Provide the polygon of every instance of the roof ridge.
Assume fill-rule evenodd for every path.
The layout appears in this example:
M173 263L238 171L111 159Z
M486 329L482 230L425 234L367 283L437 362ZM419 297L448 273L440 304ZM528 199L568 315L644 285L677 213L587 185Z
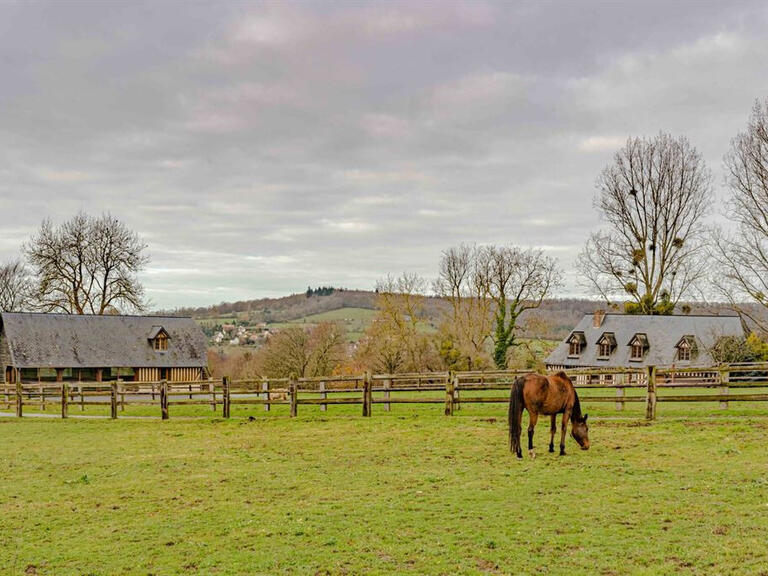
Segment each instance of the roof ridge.
M124 314L73 314L57 312L14 312L0 311L0 315L36 316L58 316L70 318L144 318L151 319L156 318L160 319L164 318L169 319L194 319L190 316L158 315Z
M605 316L625 317L634 318L679 318L694 317L717 318L740 318L740 314L672 314L668 315L654 314L628 314L614 312L610 313L606 313ZM593 317L595 313L585 313L583 318Z

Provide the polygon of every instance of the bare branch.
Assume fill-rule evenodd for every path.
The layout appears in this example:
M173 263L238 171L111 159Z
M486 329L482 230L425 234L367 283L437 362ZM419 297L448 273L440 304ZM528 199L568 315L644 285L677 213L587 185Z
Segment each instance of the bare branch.
M626 310L647 314L672 312L676 303L695 289L697 282L704 277L706 260L704 218L710 209L712 201L711 176L699 152L686 139L660 134L652 139L630 138L598 178L595 205L607 223L607 229L592 234L578 258L577 264L590 290L608 303L627 298L631 303Z
M735 231L729 234L719 231L715 234L711 252L718 265L713 272L713 282L720 294L726 297L738 311L753 320L764 332L768 333L768 323L763 315L756 314L738 303L746 299L759 303L768 313L768 97L763 103L756 101L746 130L735 137L731 142L731 147L724 160L727 175L726 181L733 194L727 206L727 215L736 225Z
M33 293L33 284L26 267L20 260L13 260L0 266L0 311L13 312L17 312L29 310L33 307L34 300Z
M39 231L24 248L35 274L37 283L36 292L39 307L45 311L54 311L75 314L102 314L113 313L121 309L141 311L146 307L143 288L136 275L148 264L148 258L144 253L146 246L135 233L108 213L96 218L80 212L75 217L56 228L48 219L43 222Z

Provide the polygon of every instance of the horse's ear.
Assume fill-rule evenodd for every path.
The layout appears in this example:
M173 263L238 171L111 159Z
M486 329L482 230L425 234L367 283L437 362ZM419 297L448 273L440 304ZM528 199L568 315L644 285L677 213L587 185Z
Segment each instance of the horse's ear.
M588 416L588 415L586 412L583 419L583 421L586 423Z

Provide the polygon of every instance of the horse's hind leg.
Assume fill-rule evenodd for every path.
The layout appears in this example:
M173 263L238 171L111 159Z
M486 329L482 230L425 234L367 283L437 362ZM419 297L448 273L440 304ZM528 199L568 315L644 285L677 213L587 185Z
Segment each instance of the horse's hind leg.
M516 417L517 419L517 429L516 440L514 443L517 458L522 459L523 456L521 446L522 421L523 417L523 413L522 408L520 412Z
M567 409L563 414L562 421L561 435L560 448L560 454L561 456L565 455L565 441L567 426L570 417L570 413Z
M535 453L533 443L534 430L537 422L538 416L538 412L531 412L529 409L529 413L528 440L528 445L529 455L531 458L535 458Z
M550 440L549 447L549 453L554 453L554 438L556 431L556 414L553 414L551 417Z

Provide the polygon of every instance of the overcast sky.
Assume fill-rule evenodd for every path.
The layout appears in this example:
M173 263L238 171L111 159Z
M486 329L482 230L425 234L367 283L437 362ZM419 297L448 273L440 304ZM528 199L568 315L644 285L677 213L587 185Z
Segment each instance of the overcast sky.
M629 135L684 134L704 153L722 197L721 161L732 136L745 127L754 99L768 97L768 8L764 2L512 3L170 3L8 3L0 0L0 261L13 257L45 216L60 222L82 209L96 214L108 210L144 236L153 262L142 278L155 305L164 308L285 294L323 284L369 289L383 275L407 270L434 277L441 250L460 241L544 246L568 272L562 294L578 294L572 262L590 232L601 224L592 207L595 177Z

